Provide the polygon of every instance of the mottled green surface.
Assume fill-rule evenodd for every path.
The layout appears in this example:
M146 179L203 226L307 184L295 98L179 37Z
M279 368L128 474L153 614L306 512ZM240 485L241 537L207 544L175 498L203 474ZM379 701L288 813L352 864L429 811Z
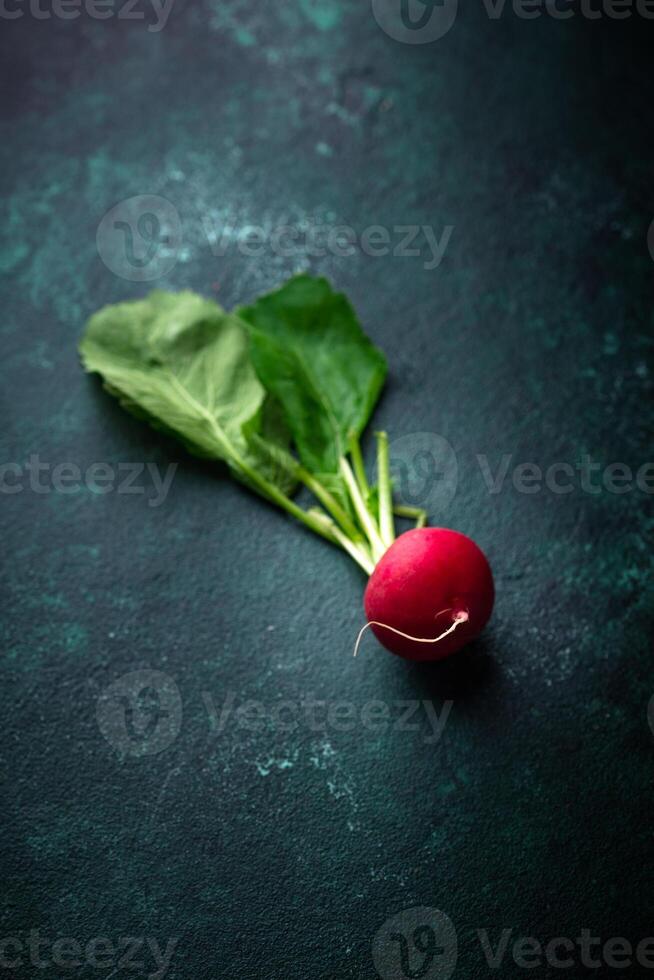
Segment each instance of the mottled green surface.
M379 29L366 2L183 2L178 1L163 32L120 21L3 21L0 270L2 274L2 460L23 464L32 452L48 463L181 462L164 504L149 508L146 495L23 492L3 495L5 586L2 762L9 767L5 804L2 936L95 937L179 937L168 976L176 978L373 978L371 943L381 923L406 906L436 906L450 915L460 938L456 978L491 977L475 932L512 927L515 935L624 937L635 943L654 932L650 862L654 737L646 719L654 684L651 666L653 497L640 493L517 494L509 480L500 494L487 493L476 459L574 463L586 452L604 466L617 460L636 468L652 457L652 263L645 236L652 217L651 25L633 21L490 20L470 4L446 38L425 47L396 44ZM369 334L388 354L392 379L375 421L393 434L441 433L458 453L458 494L435 520L467 532L486 550L496 573L497 607L489 630L470 653L434 669L411 668L367 641L358 661L349 656L362 616L363 577L345 557L121 412L79 368L75 348L86 317L102 304L144 294L148 285L121 280L102 263L94 242L99 221L119 200L141 194L163 195L179 209L185 238L176 265L155 285L204 291L229 307L249 300L297 268L327 275L350 295ZM316 223L352 225L455 227L441 267L427 271L422 257L301 257L212 255L205 228ZM280 701L387 702L419 698L454 702L442 738L434 746L424 712L417 731L243 729L232 721L212 737L205 695L219 707L231 691L238 706L254 698L270 712ZM177 683L183 703L182 731L168 748L143 758L117 752L99 731L95 711L101 691L128 671L161 670ZM507 954L502 977L525 975ZM109 976L86 966L72 976Z

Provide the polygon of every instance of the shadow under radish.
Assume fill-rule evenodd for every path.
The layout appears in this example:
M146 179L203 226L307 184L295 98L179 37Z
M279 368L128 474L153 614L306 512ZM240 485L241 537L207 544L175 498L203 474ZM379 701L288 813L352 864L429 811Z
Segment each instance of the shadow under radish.
M421 699L455 700L473 700L497 685L501 676L497 662L491 654L491 641L485 637L473 641L457 653L440 661L414 662L402 665L407 682Z

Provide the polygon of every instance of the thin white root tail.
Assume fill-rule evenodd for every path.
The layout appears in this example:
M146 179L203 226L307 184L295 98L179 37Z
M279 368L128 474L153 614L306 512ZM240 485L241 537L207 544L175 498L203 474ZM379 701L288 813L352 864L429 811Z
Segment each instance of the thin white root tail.
M373 626L377 626L389 630L395 634L418 643L435 644L454 632L458 626L469 620L469 613L464 610L459 610L455 615L452 624L448 629L438 636L434 638L421 638L412 636L384 623L373 621L368 622L360 631L357 638L354 650L354 657L356 657L358 652L361 641L366 630ZM443 610L437 614L436 618L443 613L451 610Z

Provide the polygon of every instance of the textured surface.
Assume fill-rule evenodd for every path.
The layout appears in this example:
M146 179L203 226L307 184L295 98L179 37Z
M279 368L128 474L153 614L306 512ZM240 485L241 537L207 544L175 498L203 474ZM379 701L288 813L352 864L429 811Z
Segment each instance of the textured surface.
M652 680L652 495L583 492L578 476L570 494L517 493L509 475L500 493L489 494L477 460L574 464L587 452L602 468L618 460L636 469L652 455L652 263L645 238L652 217L650 72L645 52L652 24L630 21L488 19L480 5L467 5L447 37L427 46L399 44L380 31L367 2L289 0L279 3L177 2L163 31L148 33L144 21L3 20L0 262L2 297L2 459L22 466L33 452L46 464L180 463L165 502L154 508L148 471L137 479L147 494L37 491L4 492L3 766L6 770L2 936L93 937L179 939L166 975L176 978L375 978L371 944L383 921L408 906L436 906L449 915L459 936L459 977L491 976L476 930L536 937L623 936L635 944L653 932L650 861L654 737L646 720ZM484 548L496 572L497 604L489 629L469 654L431 669L403 664L368 640L356 662L349 656L362 616L363 577L346 558L121 412L79 368L75 349L84 321L97 307L147 290L114 274L97 254L96 231L102 216L125 197L163 195L178 209L184 232L176 263L156 284L212 294L231 309L301 267L327 275L350 295L367 331L389 356L392 377L375 421L395 436L436 432L451 442L458 460L459 490L433 519L466 532ZM419 225L454 228L444 259L430 270L427 256L242 255L233 232L224 256L213 251L206 231L318 223L365 227ZM178 688L184 712L177 737L159 752L138 756L102 736L96 717L98 698L112 682L133 670L161 670ZM385 730L324 724L325 708L286 731L270 714L281 703L311 700L354 704L383 700L394 722ZM265 716L262 731L248 730L231 714L213 735L207 710L231 696L233 708L257 700ZM441 739L435 742L424 704L401 731L399 701L453 702ZM525 975L508 952L501 976ZM140 969L117 976L155 973L151 954ZM174 734L180 711L172 700L167 718ZM85 964L72 976L108 975Z

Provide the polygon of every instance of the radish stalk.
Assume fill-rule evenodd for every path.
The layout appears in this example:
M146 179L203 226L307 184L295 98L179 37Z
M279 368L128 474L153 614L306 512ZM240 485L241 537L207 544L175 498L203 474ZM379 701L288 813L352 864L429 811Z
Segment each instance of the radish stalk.
M369 548L358 546L342 532L337 526L332 528L332 532L336 541L354 560L363 570L369 577L374 570L375 564L372 559Z
M409 506L396 504L393 509L396 516L413 520L416 522L416 528L422 528L426 527L428 515L426 510Z
M333 495L324 487L322 483L303 467L298 465L296 472L298 478L314 495L337 522L344 533L354 544L361 545L367 548L366 540L352 520Z
M234 463L246 479L255 485L263 495L279 506L302 523L311 530L330 541L334 542L333 522L319 510L306 511L295 503L280 490L238 456L235 453L232 457ZM318 513L326 520L318 519Z
M355 476L360 490L363 497L367 501L370 495L370 491L359 441L355 433L350 433L348 440L348 450L351 457Z
M360 490L353 472L346 458L341 456L340 463L340 471L345 482L358 518L371 546L372 556L375 563L380 559L387 549L381 537L373 516L368 509Z
M393 517L393 506L390 475L388 437L386 432L381 431L376 434L377 442L379 508L379 520L381 537L386 547L390 547L395 539L395 531Z
M255 442L265 454L287 473L295 481L301 482L320 502L338 525L343 533L336 534L337 528L333 521L326 523L326 515L317 508L311 508L304 513L308 514L310 520L315 520L316 515L320 515L320 524L326 533L319 531L331 541L336 541L366 570L374 568L369 546L364 536L351 518L331 492L290 454L268 445L262 439ZM297 507L291 500L287 498L292 507ZM312 530L318 529L311 525ZM298 516L293 509L293 515Z

